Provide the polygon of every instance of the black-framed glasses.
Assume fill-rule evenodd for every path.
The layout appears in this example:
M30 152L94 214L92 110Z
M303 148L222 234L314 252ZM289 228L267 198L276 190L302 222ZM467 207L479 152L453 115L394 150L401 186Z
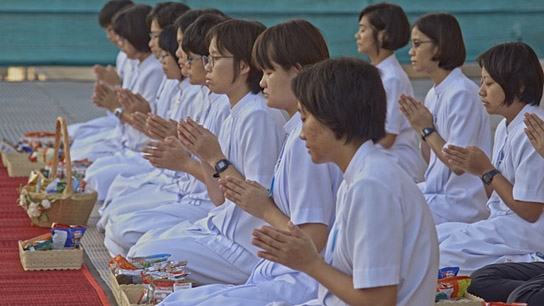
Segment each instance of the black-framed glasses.
M159 60L162 60L170 56L170 54L168 53L161 53L163 52L159 53Z
M410 44L410 49L415 50L422 44L426 43L430 43L434 42L432 40L424 41L419 41L415 40L417 41L410 41L409 46Z
M196 56L191 58L188 56L187 57L187 62L190 66L194 61L196 61L203 58L204 57L206 56L202 55L198 55L200 56Z
M126 39L118 34L116 34L116 39L119 45L120 44L124 44L124 43Z
M209 64L213 69L216 60L218 59L227 58L235 58L232 56L214 56L210 55L208 56L203 56L202 59L204 66L206 66Z

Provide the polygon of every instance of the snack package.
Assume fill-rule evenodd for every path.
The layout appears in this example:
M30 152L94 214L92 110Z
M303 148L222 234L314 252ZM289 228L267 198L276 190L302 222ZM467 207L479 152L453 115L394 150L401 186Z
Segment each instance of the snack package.
M439 295L444 298L444 295L439 293L444 293L446 299L455 298L459 298L463 297L467 289L471 282L471 278L467 276L455 276L443 278L438 280L437 287L437 299Z
M57 237L56 240L55 246L67 248L75 248L79 246L81 238L82 238L86 230L86 226L76 225L65 225L53 223L51 233L53 237ZM66 233L57 233L60 231ZM62 240L64 242L62 245ZM64 240L60 239L64 238Z
M116 265L121 269L128 270L137 270L137 268L125 258L121 255L119 254L110 260L109 265L110 269Z
M442 279L443 278L457 276L459 269L459 267L446 267L440 269L438 275L438 279Z
M49 233L43 234L33 238L26 240L21 243L23 250L35 251L40 250L46 250L51 249L53 241L52 240L52 235L49 231Z
M154 263L162 262L167 260L171 255L169 254L156 254L151 256L139 257L129 258L129 261L135 266L140 269L147 268L151 267Z

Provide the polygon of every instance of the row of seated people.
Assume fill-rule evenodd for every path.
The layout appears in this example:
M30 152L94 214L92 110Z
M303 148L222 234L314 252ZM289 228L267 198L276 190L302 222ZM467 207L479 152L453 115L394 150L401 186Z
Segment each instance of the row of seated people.
M366 7L359 14L359 29L355 35L358 51L368 56L371 63L352 58L330 59L326 42L317 27L302 19L289 20L267 28L259 22L233 19L214 9L192 10L180 3L160 3L154 8L124 0L112 0L105 5L99 18L108 36L121 50L116 69L96 66L97 79L92 102L108 110L108 116L70 126L72 156L95 161L85 174L90 188L96 189L103 204L98 228L105 231L105 244L111 254L132 257L168 253L176 260L188 260L192 278L201 286L171 294L163 305L208 305L221 302L230 305L305 304L312 305L365 304L404 305L433 305L438 267L458 266L463 276L489 264L507 261L533 262L544 249L542 208L544 191L542 147L544 113L539 108L544 78L536 53L525 43L504 43L491 48L476 58L482 69L482 84L480 88L460 71L466 56L461 30L455 17L446 13L423 14L411 27L403 10L395 4L381 3ZM393 53L409 43L413 69L427 73L434 84L422 103L413 98L412 84ZM496 131L492 159L488 113L504 116Z

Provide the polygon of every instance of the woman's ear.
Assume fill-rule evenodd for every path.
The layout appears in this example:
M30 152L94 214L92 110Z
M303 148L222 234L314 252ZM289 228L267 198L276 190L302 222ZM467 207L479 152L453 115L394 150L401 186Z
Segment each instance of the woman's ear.
M302 65L300 63L296 63L293 67L298 71L296 72L301 72L303 69Z
M250 65L249 65L244 61L240 61L240 72L241 76L243 74L248 74L251 69Z
M385 30L385 29L378 32L378 41L377 41L379 49L383 48L384 44L388 39L388 36Z

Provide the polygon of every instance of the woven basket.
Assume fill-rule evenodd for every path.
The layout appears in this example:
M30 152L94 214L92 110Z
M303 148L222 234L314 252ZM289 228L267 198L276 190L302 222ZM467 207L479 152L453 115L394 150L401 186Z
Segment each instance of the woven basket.
M22 245L22 241L18 241L19 248L20 260L24 270L26 271L41 270L76 270L80 269L83 262L83 249L81 246L75 249L57 250L35 251L24 251Z
M92 210L97 200L97 192L93 190L88 190L84 193L74 193L71 177L67 177L66 186L62 193L58 193L50 194L38 192L32 192L33 188L27 184L19 189L23 198L30 197L34 203L40 203L44 200L49 200L52 206L41 213L47 217L32 218L32 224L42 227L51 227L52 223L66 224L71 225L86 225ZM56 124L56 132L54 152L54 158L51 171L51 180L55 179L57 175L57 169L59 162L59 158L58 154L60 146L60 138L62 133L64 143L68 143L68 135L65 121L63 117L58 117ZM65 149L64 153L65 157L66 173L72 173L72 166L69 149ZM26 211L30 204L26 199L21 205Z
M43 163L33 162L28 159L29 155L25 153L2 153L2 161L3 165L7 168L8 176L13 177L24 177L29 175L31 171L43 168L46 165Z
M435 303L435 306L482 306L483 299L466 292L465 297L460 299L454 300L445 300Z
M119 285L120 289L120 301L118 301L118 305L123 306L128 306L149 305L154 305L152 304L138 304L138 302L144 291L144 285L138 284L140 285Z
M144 290L144 284L132 284L128 285L124 284L119 284L114 274L110 270L110 277L111 289L116 301L119 306L144 305L153 305L151 304L137 304L137 303L141 296Z

